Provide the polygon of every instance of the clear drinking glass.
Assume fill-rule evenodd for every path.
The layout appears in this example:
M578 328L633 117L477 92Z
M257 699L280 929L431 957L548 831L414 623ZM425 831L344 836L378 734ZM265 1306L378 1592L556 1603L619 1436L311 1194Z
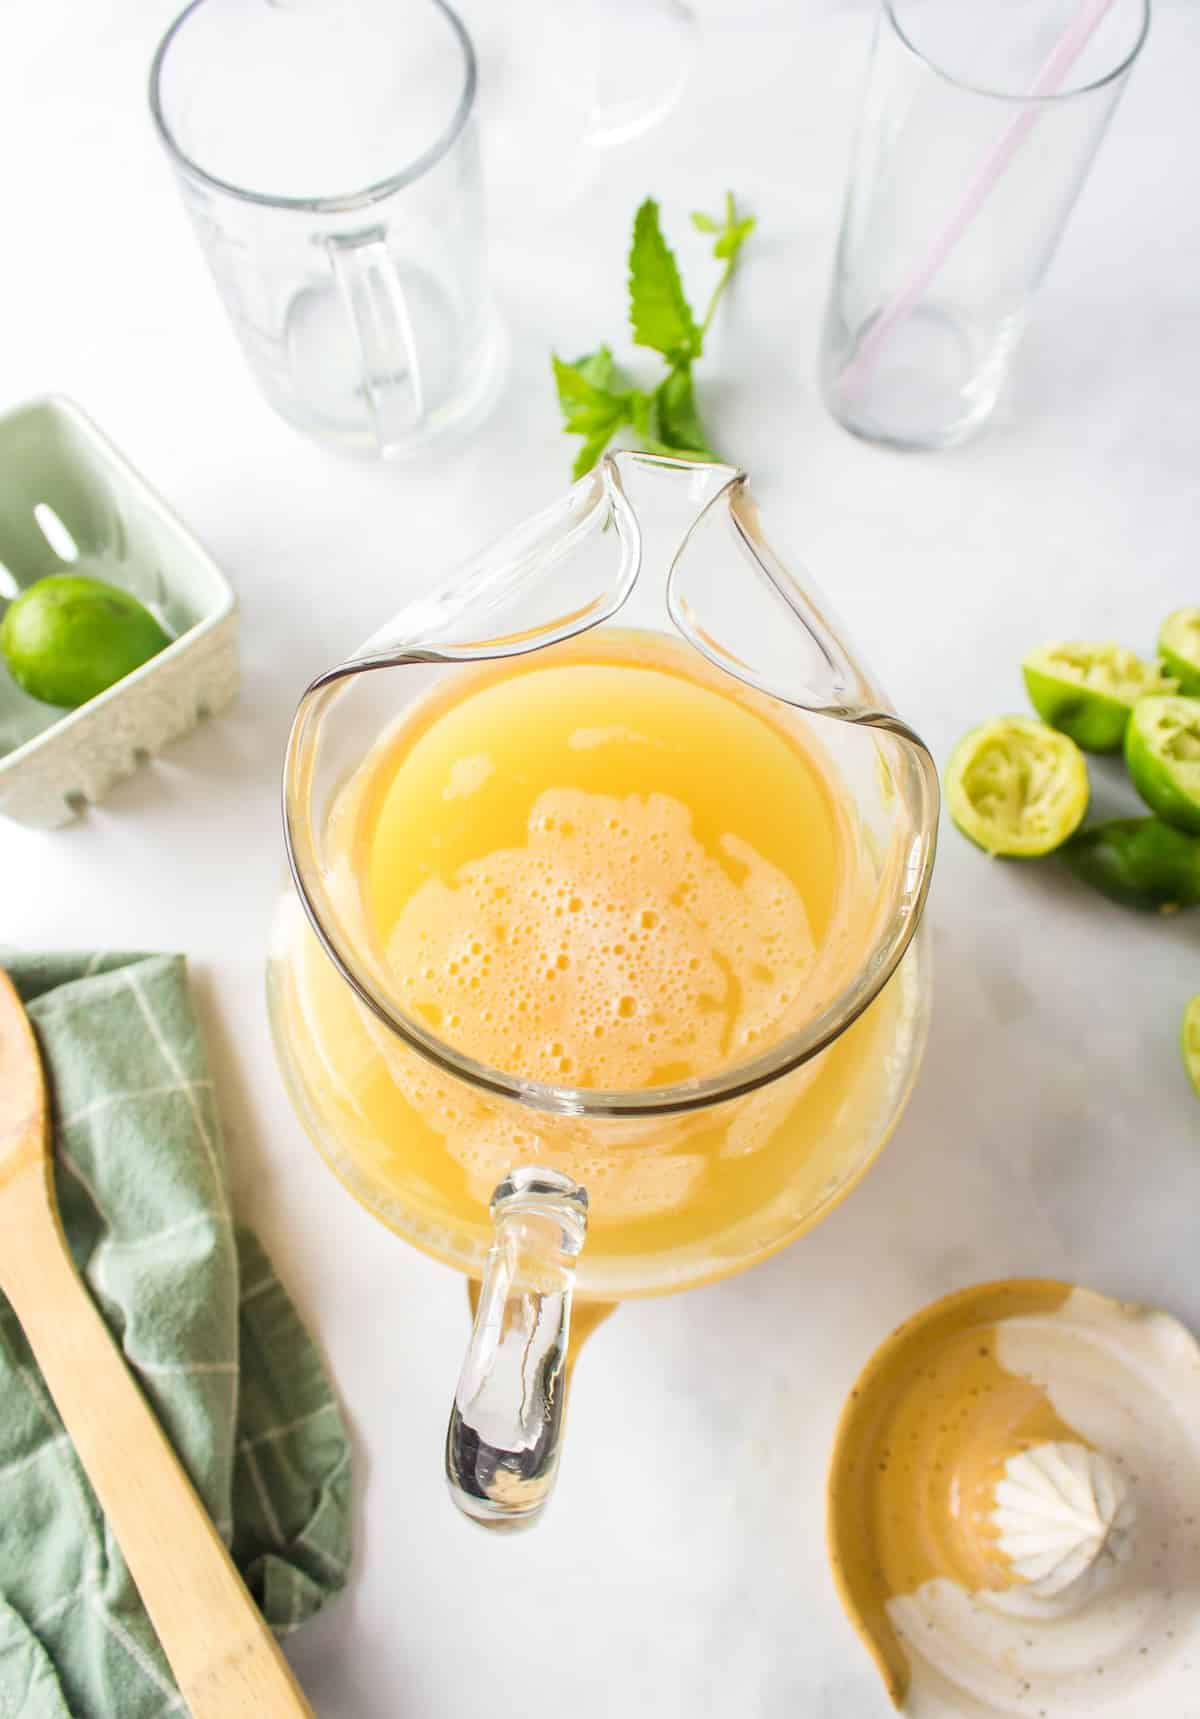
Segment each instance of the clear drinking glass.
M909 448L934 448L957 443L985 423L999 396L1031 304L1149 28L1147 0L882 0L848 187L820 351L820 381L828 408L847 429L866 438Z
M475 1328L451 1416L445 1461L455 1502L477 1521L512 1526L537 1516L555 1479L570 1340L618 1299L685 1289L742 1269L788 1243L827 1213L858 1181L888 1138L910 1091L923 1049L929 1002L928 955L917 932L934 860L938 778L929 754L854 656L814 587L787 571L769 545L743 474L731 468L621 452L462 571L445 589L410 606L306 691L294 722L285 769L285 828L294 884L281 903L272 938L269 997L276 1048L292 1100L316 1145L352 1193L401 1236L480 1282ZM620 1091L563 1075L541 1080L466 1055L411 1000L414 975L382 946L368 902L373 864L354 839L379 802L357 794L358 769L417 712L444 708L482 673L525 673L576 662L635 637L640 651L753 707L824 762L845 834L837 920L791 1009L739 1051L717 1051L685 1078L669 1057L654 1084ZM657 921L645 901L684 900L689 830L677 825L659 857L661 885L635 892L610 922L622 939ZM770 982L782 897L775 897L766 933L736 946L757 982ZM441 797L467 799L490 774L486 754L451 772ZM762 810L776 829L800 816L785 793ZM622 731L581 726L569 744L589 750ZM739 770L739 757L698 757L697 775ZM597 971L605 950L581 956ZM651 1021L630 1029L656 1037Z
M505 349L489 299L476 116L476 61L469 35L444 0L196 0L171 27L155 55L150 82L151 110L238 339L270 404L294 426L343 452L400 458L477 421L496 396Z

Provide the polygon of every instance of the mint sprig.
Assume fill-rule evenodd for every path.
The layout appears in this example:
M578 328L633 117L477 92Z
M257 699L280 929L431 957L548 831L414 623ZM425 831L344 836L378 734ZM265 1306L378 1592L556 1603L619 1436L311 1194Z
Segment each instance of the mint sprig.
M713 256L724 264L701 322L697 322L684 291L676 259L662 234L657 201L648 197L636 212L628 264L629 316L634 343L659 353L669 366L666 376L650 391L626 383L607 344L571 363L553 355L553 369L565 432L583 437L572 471L576 479L593 468L618 430L631 429L643 450L707 460L715 458L695 400L692 365L699 358L718 303L732 275L741 247L755 226L754 217L739 217L732 192L727 194L720 218L696 211L691 217L694 228L714 237Z
M658 203L647 198L636 213L629 259L629 315L635 344L656 350L675 365L687 364L701 353L703 341L684 292L676 260L661 232Z

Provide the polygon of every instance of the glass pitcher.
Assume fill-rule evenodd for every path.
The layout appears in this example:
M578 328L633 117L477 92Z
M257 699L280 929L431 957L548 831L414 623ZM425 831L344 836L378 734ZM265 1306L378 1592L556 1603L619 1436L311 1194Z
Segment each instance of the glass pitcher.
M935 854L939 782L928 751L860 666L813 588L787 572L766 541L744 474L730 468L622 451L467 567L440 593L416 601L303 694L289 741L283 789L292 883L274 924L268 989L274 1037L289 1093L315 1144L352 1193L405 1239L478 1281L475 1326L450 1418L445 1460L453 1498L471 1518L497 1527L528 1523L546 1502L557 1469L572 1315L579 1335L614 1301L697 1286L764 1259L825 1215L863 1175L899 1118L921 1058L929 1003L928 955L917 933Z

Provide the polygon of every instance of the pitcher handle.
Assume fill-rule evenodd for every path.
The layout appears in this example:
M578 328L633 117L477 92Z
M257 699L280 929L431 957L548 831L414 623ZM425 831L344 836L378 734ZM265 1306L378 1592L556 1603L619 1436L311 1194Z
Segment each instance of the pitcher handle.
M487 1527L512 1528L529 1525L542 1511L554 1486L561 1444L567 1384L567 1359L576 1261L586 1236L587 1190L558 1171L523 1166L511 1172L493 1194L494 1243L488 1253L473 1330L451 1411L446 1444L446 1474L453 1500L467 1517Z
M426 413L420 363L411 318L396 266L384 242L384 228L377 226L354 233L326 235L323 240L341 298L353 329L360 360L363 386L381 453L401 445L421 423Z

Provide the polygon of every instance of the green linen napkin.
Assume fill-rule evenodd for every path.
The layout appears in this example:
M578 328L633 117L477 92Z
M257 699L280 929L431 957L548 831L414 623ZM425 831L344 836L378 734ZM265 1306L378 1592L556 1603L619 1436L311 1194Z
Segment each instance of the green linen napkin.
M182 957L176 956L3 956L34 1024L52 1087L58 1199L71 1250L98 1305L270 1624L284 1636L344 1585L350 1549L350 1445L320 1358L254 1235L233 1223L215 1097ZM0 1719L140 1719L186 1711L137 1593L10 1308L0 1300Z

